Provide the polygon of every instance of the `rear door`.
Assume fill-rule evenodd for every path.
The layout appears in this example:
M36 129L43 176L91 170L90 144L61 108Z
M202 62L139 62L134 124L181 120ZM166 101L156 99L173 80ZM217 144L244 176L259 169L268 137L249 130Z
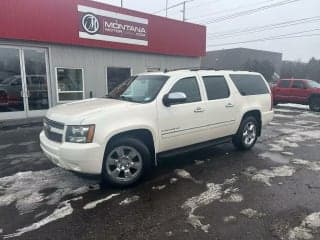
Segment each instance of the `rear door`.
M306 103L308 100L309 93L307 87L306 83L304 81L300 80L294 80L293 82L292 80L291 91L290 89L291 93L290 101L294 103Z
M205 100L205 104L206 112L205 114L208 138L215 139L231 135L235 133L237 128L235 123L238 109L238 107L233 95L231 92L228 82L223 74L217 75L205 71L199 73L203 82L204 87L206 96Z

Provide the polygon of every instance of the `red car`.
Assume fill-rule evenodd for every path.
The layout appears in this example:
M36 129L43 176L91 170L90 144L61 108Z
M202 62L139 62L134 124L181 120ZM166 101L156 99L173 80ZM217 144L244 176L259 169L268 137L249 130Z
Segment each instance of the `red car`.
M308 105L312 111L320 112L320 84L314 81L305 79L281 79L272 87L273 99L274 105L281 103L295 103L299 104Z

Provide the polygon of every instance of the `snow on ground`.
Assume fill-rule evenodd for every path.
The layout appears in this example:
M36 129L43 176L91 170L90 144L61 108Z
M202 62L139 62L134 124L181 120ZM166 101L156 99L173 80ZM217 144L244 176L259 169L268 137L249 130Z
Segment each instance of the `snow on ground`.
M122 206L130 204L139 200L140 198L140 196L134 195L135 196L125 198L125 199L118 204L121 206Z
M82 208L86 210L95 208L98 204L102 203L111 199L114 197L118 196L121 194L119 193L114 193L116 194L112 194L104 198L91 202L88 203Z
M286 104L278 104L278 106L284 107L293 108L301 110L309 110L309 106L305 105L297 104L288 103Z
M57 204L65 197L69 195L75 195L75 196L83 194L87 192L91 189L97 189L98 187L97 182L92 180L86 180L60 168L53 168L48 170L20 172L10 176L0 178L0 207L7 206L14 204L20 214L23 214L31 212L43 204L53 205ZM45 195L45 190L49 190Z
M192 180L194 182L200 184L203 182L198 180L197 180L192 177L190 173L183 169L176 169L175 172L175 174L181 178L186 179Z
M313 233L319 233L320 227L320 212L316 212L307 216L302 222L299 226L295 227L289 231L288 236L289 240L301 240L301 239L305 240L314 239Z
M29 142L24 142L17 144L20 146L26 146L38 143L35 141L27 141Z
M223 220L225 223L234 222L238 219L234 216L227 216L223 218Z
M307 169L314 171L320 171L320 162L311 161L300 159L293 159L292 162L293 163L297 165L303 165L307 167Z
M245 209L244 209L240 211L240 215L241 214L249 218L259 218L265 216L265 214L263 213L261 213L256 210L249 208Z
M176 178L171 178L170 180L170 184L173 184L177 182L179 180Z
M262 182L268 186L272 186L271 181L272 178L279 177L287 177L292 176L295 172L296 171L294 167L286 165L282 165L284 166L274 167L267 169L258 170L254 167L249 167L245 170L244 174L250 177L254 181Z
M14 145L12 144L3 144L5 145L0 145L0 150L3 150L12 146Z
M287 115L279 113L275 113L274 116L274 117L279 118L284 118L291 119L296 117L293 115Z
M237 182L238 178L234 177L230 179L226 179L222 184L208 183L206 184L207 190L199 195L192 197L188 199L183 203L182 208L187 211L188 215L187 221L196 229L198 228L207 233L209 230L211 224L204 224L200 221L205 217L195 215L195 211L199 208L210 204L215 201L222 199L224 197L228 199L227 195L235 191L232 186L228 189L229 186ZM242 201L243 197L241 200Z
M70 200L64 201L59 204L58 208L55 209L53 213L39 221L32 224L26 227L21 228L16 230L16 232L11 234L5 235L4 238L5 239L17 237L22 235L25 233L36 230L40 228L49 223L56 221L65 217L72 214L73 213L73 209L70 202L72 201L76 201L82 199L82 197L78 197L80 198L75 198Z
M157 186L154 186L153 185L152 190L162 190L167 187L165 186L167 185L161 185Z

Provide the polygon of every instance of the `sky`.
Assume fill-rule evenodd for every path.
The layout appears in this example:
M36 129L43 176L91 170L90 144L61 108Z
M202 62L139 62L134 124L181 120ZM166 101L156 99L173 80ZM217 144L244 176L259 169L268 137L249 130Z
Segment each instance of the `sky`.
M283 53L283 60L297 60L306 62L312 57L320 58L320 0L218 0L190 0L186 5L186 16L188 22L201 24L207 26L207 51L212 50L235 48L242 47L265 50L279 52ZM166 8L166 0L123 0L124 7L130 9L165 16L165 11L158 11ZM182 20L182 5L168 10L168 18ZM288 23L292 26L280 27L268 26L268 25L304 19L303 23L296 24ZM273 4L285 3L289 3L280 6L272 7L247 14L251 10L260 8ZM121 0L93 0L114 5L120 5ZM244 43L243 42L261 39L288 37L290 33L290 38ZM184 1L182 0L168 0L168 5L171 6ZM248 33L248 29L261 27L254 32ZM227 19L230 15L241 15ZM239 34L235 34L235 31L243 31ZM310 36L296 37L302 35L308 35Z

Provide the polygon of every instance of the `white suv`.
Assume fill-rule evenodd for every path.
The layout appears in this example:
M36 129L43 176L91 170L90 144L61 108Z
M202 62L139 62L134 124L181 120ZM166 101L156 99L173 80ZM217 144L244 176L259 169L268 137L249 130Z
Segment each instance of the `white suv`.
M44 121L44 130L40 133L41 147L44 152L56 165L72 171L94 174L101 174L108 183L119 186L127 186L136 182L154 166L157 165L157 160L162 157L232 141L237 148L246 150L252 148L261 133L261 128L272 120L273 116L271 91L267 83L261 74L249 72L202 70L178 70L174 71L141 74L127 81L104 98L89 99L57 106L49 110Z

